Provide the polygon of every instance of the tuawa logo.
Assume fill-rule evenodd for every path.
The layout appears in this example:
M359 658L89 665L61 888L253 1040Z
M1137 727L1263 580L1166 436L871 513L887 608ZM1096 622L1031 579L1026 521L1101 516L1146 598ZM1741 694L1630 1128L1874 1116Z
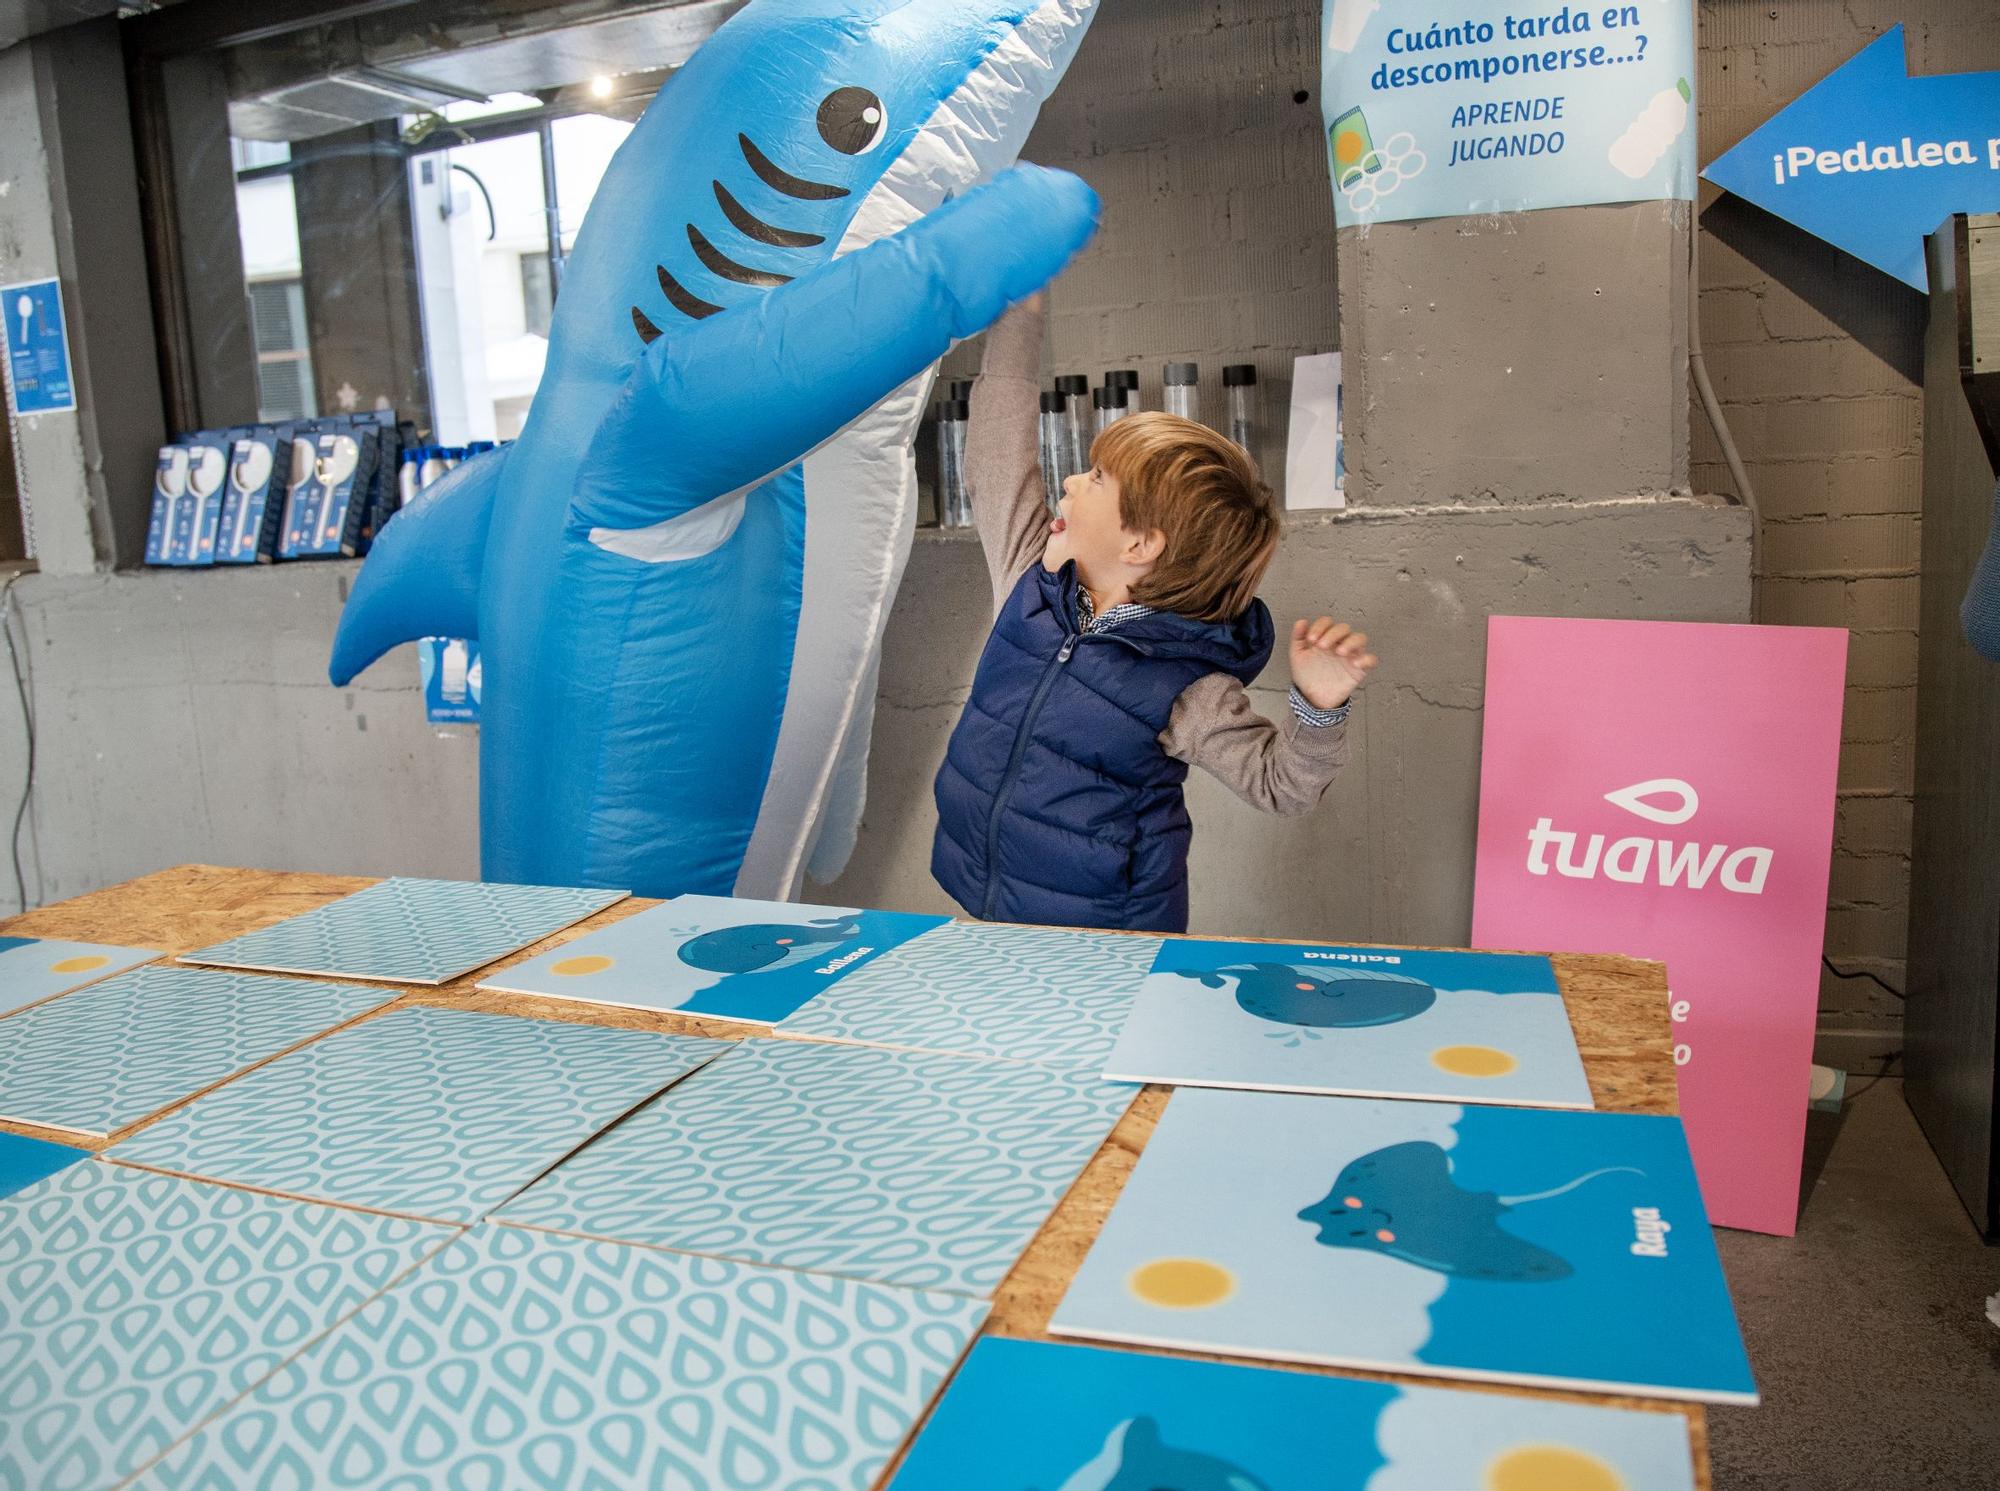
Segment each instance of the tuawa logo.
M1653 876L1661 886L1701 890L1713 883L1729 893L1762 895L1775 853L1768 847L1735 848L1635 835L1608 841L1605 834L1582 834L1554 828L1552 818L1542 816L1528 833L1527 870L1542 877L1553 871L1565 877L1642 884ZM1677 827L1694 819L1700 808L1699 795L1691 784L1676 778L1657 778L1604 794L1605 800L1635 816L1665 827Z

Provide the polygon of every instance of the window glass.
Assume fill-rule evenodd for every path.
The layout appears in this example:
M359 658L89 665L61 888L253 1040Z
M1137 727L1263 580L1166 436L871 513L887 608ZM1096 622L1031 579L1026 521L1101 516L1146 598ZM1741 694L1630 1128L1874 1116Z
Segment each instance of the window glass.
M296 202L291 177L281 174L236 183L237 215L256 364L258 419L271 422L308 417L317 414L303 287ZM244 156L256 152L238 151L239 170ZM274 163L256 159L250 166ZM258 143L235 141L236 147Z
M539 134L532 131L421 154L409 164L426 356L436 440L448 445L517 437L542 374L554 288Z
M630 133L634 125L624 121L591 114L563 117L552 125L562 243L565 254L573 246L577 232L614 154Z

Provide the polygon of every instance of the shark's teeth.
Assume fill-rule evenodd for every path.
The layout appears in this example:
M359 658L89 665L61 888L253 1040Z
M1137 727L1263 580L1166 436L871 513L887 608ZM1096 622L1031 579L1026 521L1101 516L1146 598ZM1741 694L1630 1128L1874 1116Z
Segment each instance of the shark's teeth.
M674 308L691 319L699 320L719 313L724 307L695 296L682 285L665 267L655 265L661 289Z
M635 328L643 343L649 345L664 333L635 305L630 311Z
M704 267L721 278L749 286L769 288L789 283L793 277L784 274L756 269L739 263L722 254L694 224L688 224L686 230L689 241L697 258Z
M829 201L847 197L850 193L846 188L793 176L772 162L746 134L739 134L739 144L746 161L760 180L773 189L800 200L813 201Z
M717 201L729 223L747 238L770 246L784 248L811 248L824 244L824 235L787 230L765 222L748 211L718 180L712 183Z

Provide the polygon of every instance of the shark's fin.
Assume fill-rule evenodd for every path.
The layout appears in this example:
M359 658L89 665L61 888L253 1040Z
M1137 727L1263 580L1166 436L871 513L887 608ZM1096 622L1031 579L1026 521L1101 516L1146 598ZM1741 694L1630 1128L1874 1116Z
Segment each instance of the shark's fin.
M338 623L328 670L333 684L343 686L395 645L427 636L477 639L478 590L495 498L510 450L502 447L467 460L431 486L382 528L362 568Z
M571 507L573 527L620 532L663 524L723 495L740 492L792 465L944 354L953 342L983 331L1009 306L1050 282L1090 238L1098 218L1097 194L1075 175L1019 166L895 234L835 260L750 302L664 335L648 347L597 431ZM755 418L719 428L714 413L727 408L755 409Z

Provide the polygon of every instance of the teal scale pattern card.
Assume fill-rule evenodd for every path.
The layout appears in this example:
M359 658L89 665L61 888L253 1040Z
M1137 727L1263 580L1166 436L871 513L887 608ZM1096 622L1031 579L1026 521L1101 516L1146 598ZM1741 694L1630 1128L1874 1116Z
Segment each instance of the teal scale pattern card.
M728 1043L690 1037L417 1006L386 1012L246 1075L106 1151L107 1159L303 1197L448 1222L475 1222L625 1114L728 1048Z
M1164 944L1105 1068L1113 1080L1587 1109L1593 1102L1552 964L1543 956L1317 945L1178 940Z
M1678 1118L1192 1089L1176 1092L1108 1221L1054 1316L1053 1334L1343 1366L1733 1403L1756 1402L1755 1387Z
M161 957L159 951L130 947L26 938L0 937L0 1017L69 990Z
M181 962L273 972L311 974L432 985L444 983L526 947L627 897L624 891L393 878L267 928L183 955Z
M988 1338L976 1344L892 1481L889 1491L1156 1491L1694 1491L1686 1420L1678 1414L1609 1409L1528 1397L1422 1388L1055 1344Z
M95 1491L117 1485L457 1234L454 1229L312 1205L90 1161L76 1164L0 1203L0 1486L36 1491Z
M1035 1066L786 1041L758 1041L741 1046L644 1109L501 1210L500 1221L899 1285L987 1296L997 1287L1131 1102L1136 1090Z
M782 1024L783 1032L826 1040L1047 1064L1067 1070L1100 1069L1163 942L1158 937L952 922L888 954L821 995Z
M286 1049L396 998L392 990L153 964L116 976L6 1019L0 1039L0 1117L94 1136L108 1136Z
M867 1491L977 1330L985 1307L962 1299L482 1224L375 1301L134 1483L151 1491L246 1491L250 1488L533 1488L544 1491L656 1488L660 1491Z
M770 1025L778 1022L828 988L859 973L877 959L946 923L942 917L684 894L481 980L481 988L654 1010L667 1010Z

